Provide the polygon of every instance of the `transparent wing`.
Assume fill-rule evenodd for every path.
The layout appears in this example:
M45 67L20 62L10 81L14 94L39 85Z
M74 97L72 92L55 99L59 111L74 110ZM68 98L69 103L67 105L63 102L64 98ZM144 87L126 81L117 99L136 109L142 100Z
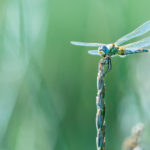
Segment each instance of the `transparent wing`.
M71 44L75 45L84 46L98 47L100 47L104 45L105 45L107 44L95 43L87 43L81 42L71 41Z
M147 47L150 46L150 37L146 37L148 38L145 38L139 41L129 44L122 46L122 47L126 49L130 49L134 50Z
M98 50L91 50L87 52L90 54L93 55L100 55L98 52Z
M142 35L147 32L150 31L150 21L145 22L143 25L142 25L130 33L124 36L117 40L115 44L118 45L119 45L129 40Z

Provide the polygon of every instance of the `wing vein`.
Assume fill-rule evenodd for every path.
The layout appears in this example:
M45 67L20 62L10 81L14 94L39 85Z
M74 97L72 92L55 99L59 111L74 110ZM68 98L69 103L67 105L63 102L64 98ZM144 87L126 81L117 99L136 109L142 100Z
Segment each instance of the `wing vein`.
M146 48L146 47L150 46L150 37L146 37L148 38L145 38L139 41L132 43L122 46L123 48L128 49L134 50L142 48Z
M150 21L145 22L143 25L142 25L137 28L131 32L117 40L115 44L119 46L120 45L125 42L129 40L142 35L148 32L149 30L150 32Z

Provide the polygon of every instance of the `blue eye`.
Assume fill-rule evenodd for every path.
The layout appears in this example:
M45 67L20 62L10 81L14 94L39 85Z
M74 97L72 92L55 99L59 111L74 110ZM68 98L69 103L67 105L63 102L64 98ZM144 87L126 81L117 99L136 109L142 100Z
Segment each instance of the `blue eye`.
M108 54L109 53L109 49L105 46L104 45L102 49L105 54Z

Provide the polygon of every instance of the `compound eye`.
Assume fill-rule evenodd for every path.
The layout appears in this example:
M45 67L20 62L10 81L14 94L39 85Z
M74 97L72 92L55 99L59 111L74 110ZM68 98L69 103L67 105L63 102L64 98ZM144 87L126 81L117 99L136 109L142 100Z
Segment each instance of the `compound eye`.
M105 45L103 48L103 52L106 54L110 51L108 49Z
M104 53L105 51L106 53L106 49L107 49L105 45L103 48Z

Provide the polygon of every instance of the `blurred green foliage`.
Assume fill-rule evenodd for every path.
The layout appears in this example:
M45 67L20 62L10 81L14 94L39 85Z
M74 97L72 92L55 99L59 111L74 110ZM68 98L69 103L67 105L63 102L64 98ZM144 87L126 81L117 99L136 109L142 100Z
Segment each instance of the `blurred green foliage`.
M0 85L0 150L92 150L96 149L95 139L96 137L95 118L96 108L95 104L97 67L100 58L96 56L91 56L86 52L90 49L86 47L77 47L70 44L70 41L97 42L109 43L113 42L125 34L131 31L146 21L150 19L150 13L149 9L150 1L146 0L141 1L133 0L67 0L60 1L55 0L6 0L0 2ZM130 134L130 129L137 123L142 121L145 125L145 133L142 139L144 145L148 147L150 135L150 112L149 108L150 104L150 95L149 91L150 87L150 73L149 69L150 61L150 55L144 54L122 58L116 57L112 59L113 67L105 79L106 85L106 146L107 150L120 150L124 138Z

